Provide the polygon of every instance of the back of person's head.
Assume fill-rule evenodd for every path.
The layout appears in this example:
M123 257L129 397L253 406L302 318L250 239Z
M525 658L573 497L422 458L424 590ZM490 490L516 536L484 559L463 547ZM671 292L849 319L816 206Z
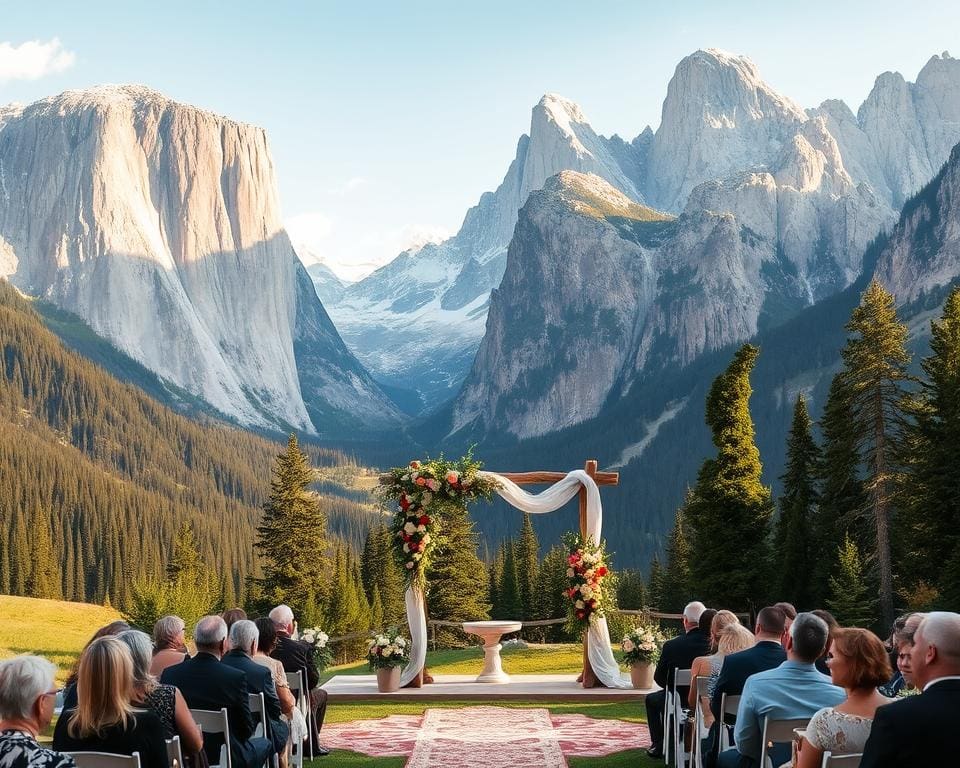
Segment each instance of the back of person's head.
M711 622L710 631L712 636L718 638L724 628L733 624L740 624L739 619L733 612L725 609L720 609L713 617Z
M158 619L153 628L153 642L155 650L173 649L180 650L182 646L185 623L183 619L174 615L168 615Z
M132 628L125 620L116 620L98 629L93 635L84 647L84 651L93 642L102 637L109 637L118 635L121 632ZM80 660L79 656L73 669L66 682L69 685L76 683Z
M714 609L705 609L701 614L698 623L699 630L705 633L709 634L712 626L712 622L718 611Z
M905 616L903 624L901 628L894 636L894 641L897 647L905 645L910 646L914 644L916 632L922 622L928 614L921 612L915 612Z
M227 626L228 630L238 621L247 619L247 613L241 608L232 608L223 612L221 615Z
M780 637L784 632L786 621L786 615L781 609L774 606L769 606L761 609L757 616L757 632L766 635Z
M825 621L811 613L799 613L791 625L790 630L791 646L793 655L800 661L806 663L813 663L824 653L829 635L829 629Z
M694 601L689 603L684 607L683 614L684 623L694 626L698 626L701 614L706 610L706 606L701 601Z
M782 601L774 604L774 608L780 609L784 614L787 620L791 621L795 620L798 614L797 610L794 605L788 602Z
M38 698L53 689L56 670L55 666L45 658L32 655L22 655L0 662L0 720L32 720L35 714L34 708ZM49 711L52 715L53 709L52 705ZM49 723L41 723L44 727Z
M838 628L831 633L832 643L830 653L833 659L830 664L832 676L836 685L855 690L872 690L889 681L892 675L892 671L888 655L881 640L870 631L858 628ZM835 674L836 659L838 655L843 657L845 663L842 674Z
M255 623L246 619L242 619L235 622L230 629L230 644L231 648L240 650L251 655L255 652L259 637L259 632Z
M77 705L67 729L73 738L83 739L93 736L102 737L108 728L120 724L125 730L132 717L131 699L133 690L133 662L127 645L116 638L107 636L94 640L81 655L77 683Z
M816 609L809 612L816 616L818 616L827 624L831 637L836 630L840 629L840 625L836 618L828 611L824 609Z
M222 617L218 615L210 615L200 618L194 630L194 642L198 651L220 653L223 643L227 636L227 627Z
M277 637L276 630L276 626L270 618L266 617L262 617L255 620L254 623L258 631L258 651L268 656L275 648Z
M919 625L915 637L915 642L921 652L921 663L933 672L929 674L923 674L917 669L918 663L914 662L914 675L925 684L935 676L960 675L960 613L938 611L928 613ZM935 648L935 654L931 653Z
M718 641L717 652L724 656L754 647L756 640L755 635L738 622L732 624L728 624L721 630Z
M281 604L272 609L269 613L269 618L274 621L277 628L284 629L293 623L294 617L292 609L285 604Z
M117 639L126 644L130 652L133 665L133 671L134 685L148 692L154 689L157 683L156 679L150 672L152 657L152 642L150 636L140 630L132 629L117 634Z

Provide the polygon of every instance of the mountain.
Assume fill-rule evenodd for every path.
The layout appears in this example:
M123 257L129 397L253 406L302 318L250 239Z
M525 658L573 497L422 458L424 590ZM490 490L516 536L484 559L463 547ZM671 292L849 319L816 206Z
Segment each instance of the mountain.
M531 192L541 188L549 177L566 169L599 175L634 201L643 202L639 186L650 133L629 144L616 137L609 139L595 134L577 104L549 93L532 110L530 134L520 137L514 159L497 191L484 193L476 206L468 211L457 235L446 241L407 251L368 277L346 288L341 299L326 306L349 347L379 380L398 387L417 387L425 411L454 395L470 365L484 331L490 291L500 283L506 263L506 251L516 225L518 212Z
M633 141L598 136L575 103L554 95L545 96L533 111L529 136L523 136L501 186L468 212L457 236L443 243L407 252L348 290L328 307L347 344L380 381L417 390L427 411L455 392L470 368L484 331L490 291L502 281L519 208L554 175L566 169L596 175L634 202L694 220L697 215L732 214L736 226L762 239L773 255L766 256L801 293L788 299L795 310L842 290L860 275L862 254L875 235L893 225L904 199L932 177L960 136L960 63L946 54L932 57L912 84L891 73L881 75L856 116L843 102L832 100L807 111L763 81L756 65L748 59L711 48L695 52L678 63L664 100L661 124L655 133L646 127ZM785 319L790 313L770 312L752 306L747 314ZM768 300L757 283L752 294L761 305ZM707 242L694 243L691 229L685 244L704 251ZM715 228L707 224L700 232L712 237ZM696 323L677 317L675 325Z
M152 90L137 86L105 86L83 91L72 91L23 107L7 107L0 115L0 273L25 292L45 299L85 320L94 331L173 385L197 396L241 424L310 432L396 422L397 411L342 342L324 310L281 225L275 174L264 130L174 102Z

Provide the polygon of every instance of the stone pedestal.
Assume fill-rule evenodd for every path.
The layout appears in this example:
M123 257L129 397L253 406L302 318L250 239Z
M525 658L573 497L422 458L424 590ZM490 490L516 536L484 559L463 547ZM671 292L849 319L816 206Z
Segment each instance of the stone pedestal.
M475 681L481 683L506 683L510 681L510 677L503 671L500 654L501 646L499 641L503 634L519 631L522 626L522 622L510 621L478 621L476 622L465 622L462 626L467 633L481 637L485 654L483 670Z

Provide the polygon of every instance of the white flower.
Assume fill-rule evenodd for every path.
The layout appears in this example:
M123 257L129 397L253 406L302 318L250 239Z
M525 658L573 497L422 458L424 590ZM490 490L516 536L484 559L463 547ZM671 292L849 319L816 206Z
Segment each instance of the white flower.
M411 481L415 481L419 476L419 472L413 471L415 472L410 473L409 477Z
M584 600L588 600L592 598L594 594L593 590L587 585L583 585L580 589L581 594Z
M594 576L594 571L593 569L589 569L584 573L584 577L589 580L593 578Z
M422 555L421 553L417 552L412 555L414 561L417 561L421 559Z
M431 539L429 533L424 533L424 534L421 540L423 544L427 544L429 543Z
M567 578L572 578L575 574L575 572L573 568L568 568L566 574Z
M406 474L401 477L401 481L404 482L408 482L410 479L410 475L408 474Z
M577 600L575 603L575 608L580 609L584 608L584 602L581 600Z
M398 637L395 642L398 647L402 648L406 646L406 641L403 637Z
M416 530L419 533L425 533L426 531L426 526L424 525L417 525Z
M635 647L633 642L629 638L625 638L623 642L622 647L623 651L628 653L633 651Z
M409 551L409 545L408 543L404 543L403 546L403 551L404 553L408 553Z
M408 569L413 569L415 564L412 562L406 562L404 566Z
M411 522L407 522L403 527L404 532L408 534L412 534L417 531L417 527Z
M385 636L379 635L376 639L376 644L381 647L385 647L389 645L389 641Z
M387 645L384 649L383 654L385 656L393 656L397 650L395 646L391 645Z

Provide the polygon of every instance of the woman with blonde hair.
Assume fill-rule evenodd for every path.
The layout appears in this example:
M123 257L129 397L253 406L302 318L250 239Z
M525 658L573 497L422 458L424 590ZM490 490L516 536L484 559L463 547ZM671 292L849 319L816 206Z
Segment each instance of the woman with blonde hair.
M688 702L691 710L697 706L696 695L697 685L696 680L698 676L709 678L707 694L702 699L701 705L704 727L709 728L714 719L710 709L710 700L725 656L752 647L755 643L755 635L740 624L735 614L729 611L720 611L714 618L714 624L711 628L711 637L715 650L713 654L695 659L691 668L692 681Z
M133 661L128 647L115 637L102 637L91 642L80 657L77 679L77 704L75 709L65 710L56 725L53 740L54 748L59 751L96 751L130 755L137 751L143 768L167 768L166 748L160 719L151 711L135 711L132 702L134 687Z

